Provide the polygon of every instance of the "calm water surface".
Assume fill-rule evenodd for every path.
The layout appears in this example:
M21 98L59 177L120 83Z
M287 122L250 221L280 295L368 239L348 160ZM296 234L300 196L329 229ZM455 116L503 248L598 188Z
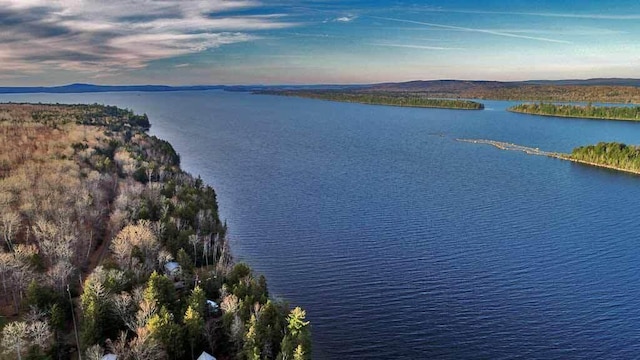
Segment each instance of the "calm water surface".
M569 151L576 146L605 140L640 144L640 124L536 117L505 112L510 103L486 101L486 111L460 111L372 106L291 98L208 91L204 92L3 95L0 101L95 102L126 106L151 117L152 133L170 141L182 156L183 167L216 187L223 217L229 222L234 253L267 276L273 293L305 308L313 323L314 353L317 359L411 359L434 358L504 359L521 358L556 359L608 358L640 358L640 204L640 177L521 153L500 151L490 146L456 142L454 138L479 138L506 141L553 151Z

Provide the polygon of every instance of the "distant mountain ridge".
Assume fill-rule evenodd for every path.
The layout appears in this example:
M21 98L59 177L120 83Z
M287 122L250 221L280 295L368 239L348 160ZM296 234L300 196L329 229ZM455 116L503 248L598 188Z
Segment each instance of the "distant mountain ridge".
M626 78L595 78L592 79L543 80L511 81L460 80L417 80L405 82L396 82L373 84L365 87L369 90L376 90L415 91L443 91L441 92L481 89L496 89L513 88L526 85L565 86L627 86L640 87L640 79Z
M279 85L275 86L263 85L206 85L184 86L152 85L101 85L77 83L67 85L46 87L0 87L0 94L35 93L79 93L112 92L124 92L128 91L147 92L186 91L216 90L237 91L255 91L267 89L289 90L298 89L342 89L358 87L360 85Z
M503 100L514 101L580 102L624 103L640 104L640 79L622 78L597 78L593 79L537 80L508 82L492 81L439 80L376 84L356 90L357 91L376 93L384 92L393 93L410 93L415 96L435 98L472 99Z
M46 87L0 87L0 93L75 93L98 92L138 91L149 92L168 91L191 90L197 90L218 89L222 87L218 86L183 86L177 87L162 85L98 85L90 84L76 83L67 85Z
M80 83L58 86L44 87L0 87L0 94L39 93L78 93L123 92L129 91L144 92L192 91L213 90L219 90L245 92L309 90L318 91L355 91L374 92L378 91L389 92L418 92L441 98L456 97L486 99L515 99L520 100L547 99L545 94L568 91L579 93L591 91L603 94L620 94L613 97L600 95L593 98L607 100L615 102L640 101L640 79L626 78L595 78L593 79L536 80L506 82L501 81L453 80L416 80L412 81L354 85L346 84L312 85L205 85L183 86L155 85L101 85ZM572 96L571 99L586 100L580 97ZM590 91L584 88L589 87Z
M591 79L580 79L558 80L533 80L522 82L528 84L551 85L573 85L596 86L629 86L640 87L640 79L628 78L595 78Z

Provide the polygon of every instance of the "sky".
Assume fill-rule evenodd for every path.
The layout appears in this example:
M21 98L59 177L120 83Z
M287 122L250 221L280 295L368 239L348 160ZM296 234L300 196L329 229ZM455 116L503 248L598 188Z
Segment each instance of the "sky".
M60 85L69 83L194 85L199 84L332 84L369 83L439 79L489 80L569 79L604 77L640 77L640 1L521 0L503 1L440 0L436 1L286 0L0 0L0 86Z

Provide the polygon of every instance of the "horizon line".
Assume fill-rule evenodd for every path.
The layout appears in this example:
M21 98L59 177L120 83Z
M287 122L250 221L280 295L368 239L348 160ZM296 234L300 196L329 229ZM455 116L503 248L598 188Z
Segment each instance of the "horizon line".
M78 86L118 87L162 87L175 88L198 87L233 87L250 86L263 87L286 86L359 86L389 84L397 84L415 82L450 81L473 82L488 82L511 83L536 82L551 82L574 81L614 80L631 80L640 81L640 77L636 78L626 77L596 77L592 78L571 78L549 79L506 80L473 79L451 78L417 79L408 80L388 81L365 83L301 83L297 84L277 83L270 84L262 83L255 83L243 84L239 83L227 84L182 84L178 85L160 84L111 84L89 83L71 83L55 85L41 85L17 86L7 85L9 86L0 85L0 89L15 88L56 88Z

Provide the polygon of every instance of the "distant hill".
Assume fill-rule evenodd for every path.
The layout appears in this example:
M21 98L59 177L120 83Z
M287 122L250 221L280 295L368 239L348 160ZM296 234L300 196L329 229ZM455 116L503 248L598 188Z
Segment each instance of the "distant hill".
M516 83L492 81L476 81L454 80L431 80L421 81L414 81L395 83L388 83L374 84L364 87L364 89L369 90L403 91L418 92L426 91L433 92L447 92L480 89L491 89L517 86L522 83Z
M527 85L566 86L570 85L577 86L627 86L640 87L640 79L622 78L596 78L592 79L578 79L556 80L536 80L505 82L497 81L446 80L420 80L404 82L390 83L382 83L366 86L367 89L372 90L409 91L425 91L436 92L459 91L465 91L477 89L495 89L514 88Z
M77 83L68 85L48 87L0 87L0 93L75 93L98 92L142 91L147 92L169 91L190 90L197 90L216 89L221 87L219 86L198 86L176 87L161 85L118 85L114 86L110 85L98 85Z
M240 91L257 91L267 89L289 90L300 89L349 89L359 87L361 85L281 85L277 86L255 85L207 85L185 86L149 85L100 85L76 83L62 86L42 87L0 87L0 94L21 93L81 93L104 92L124 92L128 91L147 92L188 91L215 90Z
M640 79L634 79L612 78L608 79L601 78L599 79L541 80L521 81L513 82L483 81L447 80L417 81L374 84L355 90L361 92L375 92L409 93L431 98L452 98L526 101L589 102L624 103L640 103Z
M110 85L76 84L48 87L0 87L0 93L72 93L133 91L142 92L189 91L204 90L219 90L245 92L278 91L294 92L298 91L374 93L410 93L414 96L430 98L445 98L538 101L565 101L625 103L640 103L640 79L620 78L595 78L597 79L538 80L507 82L493 81L443 80L421 80L405 82L358 85L208 85L186 86L146 85Z
M527 84L548 85L567 85L590 86L627 86L640 87L640 79L624 78L596 78L592 79L581 79L559 80L535 80L525 81L521 83Z

